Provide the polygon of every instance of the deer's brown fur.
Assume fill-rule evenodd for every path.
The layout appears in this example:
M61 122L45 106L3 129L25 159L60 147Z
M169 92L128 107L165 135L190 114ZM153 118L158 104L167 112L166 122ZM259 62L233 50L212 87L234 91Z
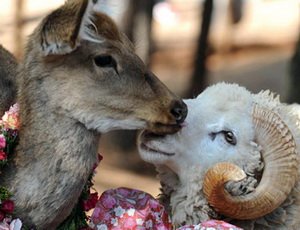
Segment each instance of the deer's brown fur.
M19 135L20 139L14 160L3 172L0 184L6 186L14 195L16 210L15 214L21 218L27 225L36 227L40 229L55 229L71 212L96 161L98 142L101 133L114 129L138 129L147 127L158 132L174 132L178 130L186 115L186 106L173 94L151 73L134 53L131 43L117 29L111 19L103 14L96 12L95 8L101 8L100 3L94 0L68 0L63 6L53 12L45 18L29 38L24 61L21 65L18 80L18 101L20 105L21 126ZM110 55L116 62L115 66L97 66L94 59L100 55Z
M0 118L7 109L16 101L16 86L17 64L18 66L17 61L13 55L0 45L0 90L1 88L0 95Z

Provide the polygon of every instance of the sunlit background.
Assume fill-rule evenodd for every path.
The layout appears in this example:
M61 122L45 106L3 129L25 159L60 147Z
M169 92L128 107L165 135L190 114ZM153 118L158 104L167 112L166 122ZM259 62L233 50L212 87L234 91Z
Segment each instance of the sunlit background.
M297 42L300 34L300 0L170 0L166 1L158 0L103 0L103 11L113 17L122 31L126 33L136 46L136 51L158 77L172 90L183 97L194 97L207 86L220 81L235 82L245 86L255 92L265 89L269 89L280 94L283 101L294 102L300 102L300 98L294 97L294 81L291 76L300 80L300 73L294 73L291 69L291 58L295 55ZM135 147L136 132L122 132L109 133L102 137L100 152L105 158L98 169L95 186L99 192L109 188L124 186L143 190L156 196L159 192L159 183L155 176L155 171L153 167L141 161ZM42 1L38 0L0 0L0 43L18 57L21 61L26 38L45 15L65 1L61 0ZM298 56L300 60L300 47Z

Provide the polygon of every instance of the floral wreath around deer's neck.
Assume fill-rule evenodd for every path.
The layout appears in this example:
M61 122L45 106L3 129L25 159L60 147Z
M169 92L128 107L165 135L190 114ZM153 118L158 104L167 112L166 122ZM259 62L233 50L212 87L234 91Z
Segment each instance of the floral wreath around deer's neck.
M165 230L169 230L174 229L164 208L158 201L150 195L138 190L125 188L121 188L109 190L103 193L99 199L97 191L91 192L93 185L93 179L97 165L95 165L77 203L69 216L56 230L82 230L105 229L109 229L113 226L119 229L125 229L121 226L127 226L126 229L136 229L137 225L143 229L150 229L157 228ZM14 150L18 142L19 118L19 108L16 103L4 115L0 121L0 178L1 172L14 158ZM29 226L24 226L21 220L14 216L14 207L13 194L6 188L0 186L0 230L29 230L36 229ZM219 220L210 220L198 225L188 225L178 228L177 230L207 229L240 230L239 228ZM86 213L95 207L92 217L88 217ZM98 163L103 159L99 154Z
M9 164L12 160L14 156L14 150L18 142L19 118L19 108L18 104L15 104L5 113L0 121L0 175L5 166ZM85 186L77 203L69 216L57 229L63 230L64 229L89 229L88 225L89 219L86 212L94 208L98 199L98 194L93 188L93 179L97 165L95 165L93 172L91 172L90 176ZM23 225L21 220L14 216L14 202L12 199L13 195L8 189L4 187L0 187L0 229L14 230L27 229L33 229ZM102 156L99 155L98 159L99 159L98 163L102 160ZM90 190L94 190L93 194Z

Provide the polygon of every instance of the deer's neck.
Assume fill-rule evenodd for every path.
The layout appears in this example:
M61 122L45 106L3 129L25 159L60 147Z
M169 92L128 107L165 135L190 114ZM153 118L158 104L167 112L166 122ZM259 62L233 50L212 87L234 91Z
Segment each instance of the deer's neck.
M77 200L97 160L97 154L99 135L86 129L83 125L65 116L62 116L48 111L46 105L35 111L21 111L21 118L20 141L17 147L15 161L5 173L5 184L14 195L16 207L16 213L21 218L25 219L27 223L49 229L55 228L57 224L63 220L68 216ZM39 220L45 220L44 215L49 217L48 223L40 223ZM25 107L21 105L21 110Z

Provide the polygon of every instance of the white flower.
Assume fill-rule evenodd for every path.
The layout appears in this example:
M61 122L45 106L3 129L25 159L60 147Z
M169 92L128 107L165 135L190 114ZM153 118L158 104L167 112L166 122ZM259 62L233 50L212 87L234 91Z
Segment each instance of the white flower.
M143 219L139 218L137 219L136 220L136 224L140 226L142 226L144 222Z
M112 218L111 220L111 224L116 227L117 225L118 227L118 219L116 218Z
M125 210L120 206L118 206L118 207L114 209L115 215L118 217L123 217L123 215L125 212Z
M20 109L19 108L19 104L17 103L15 104L14 105L10 107L9 111L13 113L18 113Z
M150 220L146 221L146 228L151 229L152 229L153 224L152 221L153 220Z
M103 224L99 225L97 225L97 230L108 230L108 229L107 225Z
M19 219L14 219L10 224L10 230L21 230L22 224L21 220Z
M155 212L154 214L156 221L159 221L161 218L161 216L159 212Z
M135 209L131 208L128 210L127 211L128 216L132 216L130 217L134 216L135 212Z
M201 230L201 224L197 224L199 225L194 226L194 230Z

